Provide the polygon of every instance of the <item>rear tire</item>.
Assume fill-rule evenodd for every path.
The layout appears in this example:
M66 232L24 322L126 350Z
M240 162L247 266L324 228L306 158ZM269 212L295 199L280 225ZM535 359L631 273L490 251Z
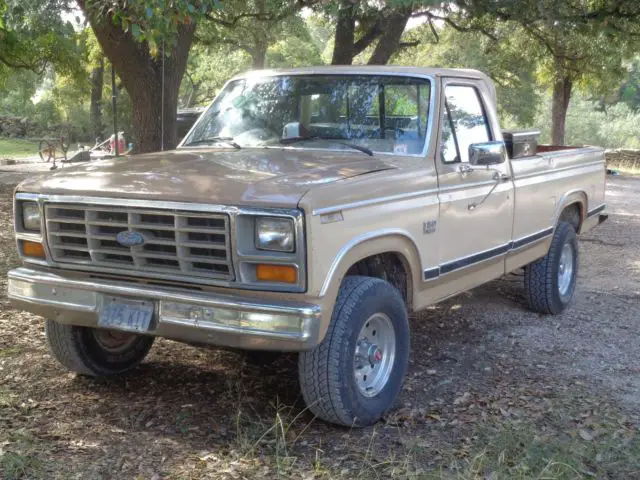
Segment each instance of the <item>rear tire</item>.
M299 354L299 376L302 393L307 406L318 417L326 421L340 425L361 427L374 424L390 410L401 390L408 362L410 345L408 315L404 301L397 289L387 282L375 278L354 276L346 278L341 286L329 328L323 341L315 349Z
M569 223L561 221L555 230L549 251L546 256L528 265L525 269L524 281L529 307L536 312L546 314L560 314L565 310L571 301L575 290L579 261L577 236L574 227Z
M48 344L53 355L63 366L72 371L80 374L92 376L104 376L120 374L137 366L147 355L154 341L154 337L122 332L61 324L53 320L46 320L45 331Z

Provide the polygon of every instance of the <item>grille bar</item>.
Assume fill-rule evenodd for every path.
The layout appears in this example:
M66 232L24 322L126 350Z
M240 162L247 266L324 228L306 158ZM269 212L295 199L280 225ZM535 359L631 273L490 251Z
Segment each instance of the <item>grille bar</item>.
M151 277L156 273L170 274L183 277L195 277L229 281L234 280L229 240L229 217L224 214L215 214L95 205L57 204L45 204L45 214L48 241L53 260L57 262L105 268L114 268L146 274ZM145 240L142 245L128 247L120 244L115 237L122 231L139 232Z

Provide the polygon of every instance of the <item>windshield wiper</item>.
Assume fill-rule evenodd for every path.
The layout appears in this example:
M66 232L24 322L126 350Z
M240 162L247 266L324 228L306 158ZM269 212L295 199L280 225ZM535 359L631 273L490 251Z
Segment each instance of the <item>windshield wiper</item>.
M184 145L187 146L191 146L200 144L213 143L225 143L231 146L236 149L240 149L242 148L239 144L235 142L233 137L216 136L196 140Z
M293 136L295 137L290 137L280 138L280 140L279 140L281 144L291 144L296 143L301 141L316 140L321 138L317 136Z
M299 136L295 137L281 138L280 143L285 145L290 144L296 143L301 141L318 140L323 140L333 142L357 150L370 156L374 156L373 151L367 147L347 142L340 141L340 139L329 138L316 136Z
M366 154L370 156L374 156L374 154L372 150L367 147L360 145L347 142L343 142L336 140L330 140L340 144L359 151Z

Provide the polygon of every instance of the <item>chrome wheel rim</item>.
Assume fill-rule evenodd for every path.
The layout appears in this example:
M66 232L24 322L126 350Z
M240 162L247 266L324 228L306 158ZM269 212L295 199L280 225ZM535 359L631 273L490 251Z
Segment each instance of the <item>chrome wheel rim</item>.
M137 334L108 330L93 329L93 335L97 343L101 348L110 353L115 354L123 353L133 345L137 338Z
M574 268L574 253L572 244L566 243L563 247L561 252L558 273L558 288L561 296L566 296L569 292L573 278Z
M375 313L365 322L359 333L354 354L354 378L360 393L366 397L374 397L382 391L388 382L393 368L396 352L396 337L394 328L390 318L382 313Z

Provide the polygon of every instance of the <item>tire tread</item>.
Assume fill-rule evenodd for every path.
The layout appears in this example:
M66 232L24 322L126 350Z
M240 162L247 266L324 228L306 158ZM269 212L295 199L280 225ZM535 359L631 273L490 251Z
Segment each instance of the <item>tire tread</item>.
M554 282L556 274L554 260L558 254L558 250L562 249L564 244L562 240L572 233L575 235L574 227L568 222L561 221L555 230L549 250L545 256L530 264L525 269L524 282L528 304L530 309L538 313L545 314L556 314L561 312L565 308L559 308L554 304L555 286Z
M51 352L58 362L69 370L84 375L98 377L123 373L135 367L145 358L154 342L154 337L141 337L132 345L131 358L118 364L98 360L95 351L87 341L90 328L63 324L47 318L45 325L45 335Z
M58 362L68 369L77 373L85 375L94 376L98 375L87 363L83 358L76 336L73 330L74 326L62 324L47 318L45 325L45 332L48 344L51 352Z
M340 357L334 354L338 343L348 335L349 323L337 319L351 318L358 307L360 299L370 290L381 284L391 287L397 296L396 300L404 304L399 291L385 281L377 278L357 276L350 276L343 281L336 302L331 322L324 340L313 350L301 353L299 359L299 379L304 400L310 411L323 420L336 424L356 426L354 422L356 415L344 404L341 389L344 383L344 379L341 375Z

